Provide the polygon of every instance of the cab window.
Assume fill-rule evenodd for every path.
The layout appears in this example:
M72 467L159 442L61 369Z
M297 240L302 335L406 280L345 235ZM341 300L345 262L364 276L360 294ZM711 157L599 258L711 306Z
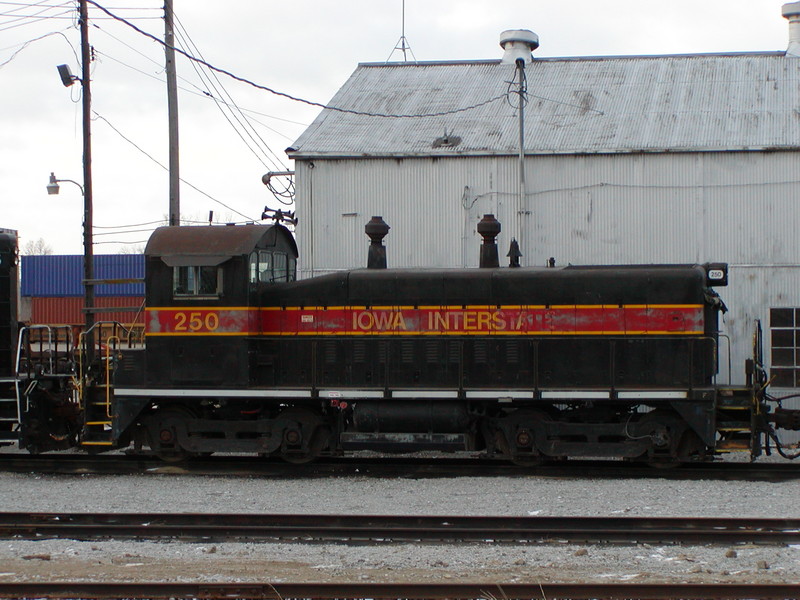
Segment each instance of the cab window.
M287 257L285 253L275 252L274 257L273 280L277 282L285 282L288 280L287 269L288 268L287 261Z
M296 277L296 259L292 256L288 256L286 253L261 250L256 252L251 253L249 264L249 280L251 284L260 283L268 283L294 281Z
M178 266L173 268L173 292L174 296L189 297L218 297L221 295L222 283L222 270L216 266Z

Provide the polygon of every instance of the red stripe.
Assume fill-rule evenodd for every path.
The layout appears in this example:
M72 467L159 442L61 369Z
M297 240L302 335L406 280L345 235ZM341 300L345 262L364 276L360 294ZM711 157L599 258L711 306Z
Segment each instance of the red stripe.
M612 335L653 334L700 334L705 330L703 305L655 305L613 307L597 306L538 307L464 308L437 307L429 308L382 308L378 309L348 308L271 309L249 310L242 308L223 309L209 308L193 309L189 307L147 309L147 332L152 335L393 335Z

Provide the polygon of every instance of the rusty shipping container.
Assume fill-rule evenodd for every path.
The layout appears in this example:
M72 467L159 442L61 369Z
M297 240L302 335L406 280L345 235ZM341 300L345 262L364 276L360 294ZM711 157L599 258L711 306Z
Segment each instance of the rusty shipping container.
M30 324L62 325L66 324L78 326L84 323L84 316L82 310L84 302L84 297L30 297L25 299L30 301ZM127 297L96 297L95 306L99 308L135 308L135 311L118 311L97 313L96 320L101 321L116 321L128 326L144 323L144 296L129 296Z

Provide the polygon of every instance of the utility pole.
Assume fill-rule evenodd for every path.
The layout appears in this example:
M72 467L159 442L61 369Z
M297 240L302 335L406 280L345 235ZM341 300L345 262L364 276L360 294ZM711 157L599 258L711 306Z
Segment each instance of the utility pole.
M165 0L164 5L165 33L165 52L166 62L165 66L167 83L169 151L169 226L180 226L180 189L178 109L176 67L175 63L173 13L173 0Z
M520 237L523 243L523 247L531 255L533 249L529 247L530 237L527 233L528 216L530 212L527 205L527 190L525 172L525 120L524 107L527 100L527 91L525 75L525 62L524 58L517 58L515 62L518 76L518 92L519 96L518 119L518 132L519 146L518 163L519 179L518 183L519 203L519 217L518 215Z
M83 221L84 255L84 301L85 329L87 333L86 344L90 357L93 350L93 336L88 333L95 324L94 303L95 296L94 289L93 244L93 210L91 154L91 88L90 83L91 61L91 51L88 38L88 6L86 0L80 0L79 7L80 32L81 36L82 87L83 163L83 177L84 217Z

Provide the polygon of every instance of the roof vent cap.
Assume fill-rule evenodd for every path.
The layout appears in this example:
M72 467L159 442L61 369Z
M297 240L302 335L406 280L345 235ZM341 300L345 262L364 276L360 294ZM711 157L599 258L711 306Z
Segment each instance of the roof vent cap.
M500 36L500 45L505 51L504 55L501 61L504 64L515 64L517 60L521 58L528 65L532 60L531 52L539 47L539 40L538 35L527 29L519 29L517 30L507 30L502 32Z
M785 3L782 7L782 16L789 21L789 44L786 53L787 56L796 57L800 57L800 2Z

